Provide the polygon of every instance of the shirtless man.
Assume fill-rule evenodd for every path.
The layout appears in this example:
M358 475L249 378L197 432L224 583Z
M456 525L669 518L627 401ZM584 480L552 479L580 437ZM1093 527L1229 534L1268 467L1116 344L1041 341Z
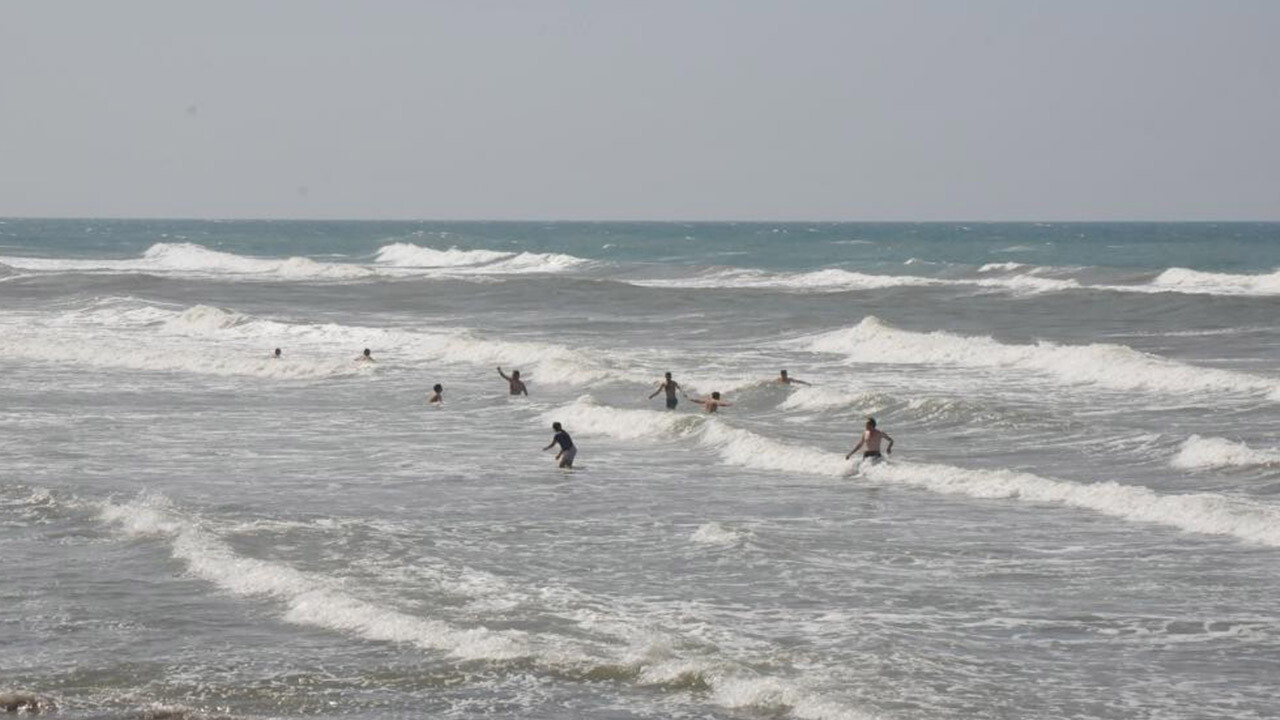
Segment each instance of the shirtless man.
M878 463L882 458L881 451L881 441L886 439L887 443L884 452L890 455L894 443L893 439L885 433L877 429L875 418L868 418L865 425L865 429L860 440L846 456L846 460L850 459L859 449L864 447L863 460L871 459L873 463Z
M688 400L688 397L679 383L673 380L671 372L665 372L664 379L659 384L657 389L647 398L651 399L660 393L665 391L666 395L666 406L668 410L673 410L677 407L678 401L676 396L677 391Z
M528 394L525 384L521 379L521 374L519 370L513 370L511 376L506 375L499 366L497 369L498 373L503 379L507 381L509 385L510 395L518 395L522 394L527 396Z
M432 389L433 391L428 400L428 404L439 404L443 402L442 394L443 388L441 384L435 384Z
M721 395L719 391L713 391L710 397L706 398L691 398L692 402L702 405L706 413L716 413L720 407L729 406L733 404L721 400Z
M548 450L558 443L561 449L554 458L558 463L558 467L564 469L572 469L574 460L576 456L576 447L568 433L564 431L560 422L553 422L552 428L555 433L551 442L542 451Z
M808 386L812 385L805 381L789 377L787 369L782 369L777 380L778 383L787 385L794 384L798 384Z
M364 348L362 355L356 358L356 362L375 362L374 358L372 358L371 351L369 348Z

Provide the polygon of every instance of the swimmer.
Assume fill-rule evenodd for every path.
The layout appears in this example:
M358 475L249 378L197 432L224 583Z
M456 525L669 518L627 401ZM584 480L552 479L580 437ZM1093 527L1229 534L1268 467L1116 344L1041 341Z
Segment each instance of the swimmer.
M442 394L443 388L441 384L435 384L432 389L433 391L428 400L428 404L437 404L443 402Z
M789 377L787 369L782 369L777 380L778 383L787 385L794 384L798 384L808 386L812 385L805 381Z
M502 370L499 365L497 369L499 375L509 383L510 395L528 395L526 384L521 379L521 374L519 370L513 370L511 376L507 376Z
M719 391L713 391L709 398L691 398L692 402L702 405L706 413L716 413L720 407L732 406L732 403L721 400L721 395Z
M859 449L865 447L863 454L863 461L870 459L874 464L882 461L881 448L881 440L888 440L884 450L885 454L891 454L894 440L885 433L877 429L875 418L868 418L865 425L865 429L860 440L846 456L846 460L850 459Z
M660 393L665 391L666 395L666 406L668 410L673 410L677 407L678 401L676 394L677 391L688 400L688 397L679 383L673 380L671 372L665 372L663 380L659 383L658 388L647 397L651 399Z
M542 451L548 450L558 443L561 449L556 455L554 459L558 461L558 467L564 469L571 469L576 455L576 447L568 433L564 431L560 422L553 422L552 428L555 433L551 442Z
M362 355L356 358L356 362L376 362L372 356L370 348L364 348Z
M282 352L281 348L275 348L272 357L277 360L282 359Z

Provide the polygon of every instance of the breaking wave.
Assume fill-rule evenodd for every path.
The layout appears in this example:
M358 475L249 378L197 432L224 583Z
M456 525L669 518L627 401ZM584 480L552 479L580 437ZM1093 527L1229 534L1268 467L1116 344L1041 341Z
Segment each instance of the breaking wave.
M691 654L678 651L670 630L655 633L625 613L601 618L595 609L569 607L582 629L596 637L471 626L415 614L353 595L340 578L300 571L288 565L239 555L228 543L161 497L152 495L132 502L96 504L100 520L132 537L160 539L168 544L172 556L186 565L188 572L232 595L266 599L280 604L284 621L380 642L390 642L442 653L460 661L531 663L565 676L589 680L612 679L673 690L706 689L706 700L724 707L787 710L792 716L817 720L868 720L868 715L822 696L801 679L765 675L713 648Z
M1249 295L1260 296L1280 294L1280 270L1267 274L1230 274L1199 271L1183 268L1170 268L1164 271L1151 282L1151 286L1157 290L1201 294L1224 295Z
M215 250L191 243L159 243L150 247L138 258L117 260L105 259L71 259L0 257L0 263L14 269L49 273L64 272L102 273L143 273L192 277L229 277L240 279L317 281L362 280L381 277L394 278L426 275L554 273L590 265L590 261L568 255L552 253L518 253L483 250L437 250L404 243L384 246L378 251L375 264L321 262L304 257L274 258L248 256Z
M0 330L6 333L6 342L0 345L0 357L116 368L301 379L372 373L378 366L351 362L362 347L374 349L375 359L385 352L403 364L429 360L480 366L504 365L519 368L529 381L586 385L610 379L630 379L636 371L604 353L542 342L487 339L466 328L427 332L406 328L378 328L326 323L320 324L290 323L256 317L227 309L201 305L180 309L117 297L39 320L26 316L0 316ZM273 347L284 347L283 359L277 360L269 356Z
M1046 374L1069 384L1097 386L1117 390L1161 392L1175 394L1191 392L1225 392L1268 395L1272 399L1280 399L1280 380L1233 371L1193 366L1114 344L1064 345L1046 341L1025 345L1004 344L985 336L970 337L939 331L924 333L897 329L869 315L855 326L802 339L794 343L810 351L840 354L854 362L907 364L933 364L969 367L1009 368Z
M899 287L968 287L1024 293L1036 293L1069 290L1081 287L1075 280L1046 278L1029 275L1020 275L998 278L956 279L895 275L877 275L832 268L817 271L794 273L773 273L759 270L737 269L720 269L694 277L674 279L635 280L628 281L636 286L691 289L773 289L796 292L840 292L883 289Z
M1048 478L1010 470L974 470L938 464L896 462L862 469L862 474L873 481L918 487L945 494L960 494L983 499L1010 499L1030 502L1059 504L1136 522L1150 522L1198 534L1231 536L1250 542L1280 547L1280 510L1244 499L1236 499L1213 493L1164 495L1138 485L1127 485L1111 481L1084 483ZM840 453L782 443L742 429L732 427L715 418L641 410L620 410L596 405L588 395L543 416L546 421L562 421L568 429L583 436L602 435L625 440L685 438L717 454L724 464L766 470L840 477L849 475L853 467Z
M560 272L592 264L587 260L570 255L556 253L504 252L485 250L462 250L455 247L447 250L439 250L407 243L396 243L381 247L377 254L377 263L401 269L445 269L458 273L507 274Z
M1192 435L1182 443L1178 453L1169 463L1174 467L1188 469L1196 469L1280 465L1280 449L1260 450L1249 448L1246 444L1225 439Z

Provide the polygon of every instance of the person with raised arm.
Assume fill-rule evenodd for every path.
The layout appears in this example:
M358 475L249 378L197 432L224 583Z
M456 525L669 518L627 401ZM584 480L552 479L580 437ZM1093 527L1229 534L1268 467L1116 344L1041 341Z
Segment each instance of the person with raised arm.
M514 396L522 394L526 396L528 395L526 384L521 379L521 374L519 370L513 370L510 376L506 375L499 365L497 369L499 375L509 383L509 393Z

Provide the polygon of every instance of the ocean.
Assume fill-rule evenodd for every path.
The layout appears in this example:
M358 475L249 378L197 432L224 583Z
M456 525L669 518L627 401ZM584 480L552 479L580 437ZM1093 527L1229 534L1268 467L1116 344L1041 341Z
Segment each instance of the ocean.
M0 230L0 692L32 693L67 718L235 718L1092 719L1231 720L1280 716L1280 224L1038 224L321 222L3 219ZM869 416L896 441L887 462L872 466L844 460ZM666 371L694 398L718 391L729 404L712 416L684 397L672 412L651 394ZM555 468L551 422L561 422L580 448L573 472ZM529 394L512 398L496 369L523 371ZM810 385L776 383L780 369ZM445 403L425 402L439 382Z

